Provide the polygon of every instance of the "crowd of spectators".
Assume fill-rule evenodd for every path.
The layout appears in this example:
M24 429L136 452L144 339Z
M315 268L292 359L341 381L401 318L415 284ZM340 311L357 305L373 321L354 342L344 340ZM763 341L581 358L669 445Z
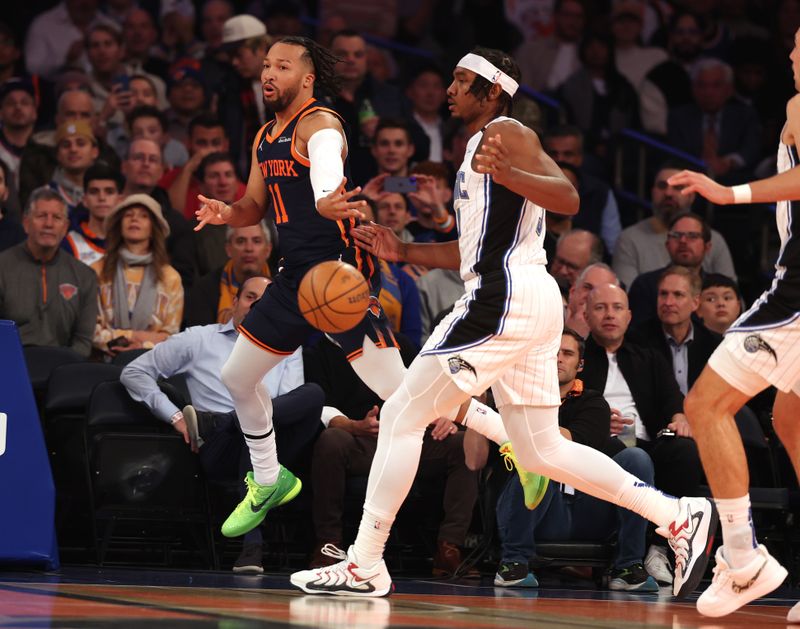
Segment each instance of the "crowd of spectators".
M726 185L770 173L792 77L780 74L800 20L797 0L760 0L754 3L647 0L536 0L496 3L487 0L398 2L182 0L61 0L22 25L0 26L0 316L16 321L23 345L70 348L85 358L109 362L138 349L123 379L131 394L198 448L198 435L190 436L182 412L155 390L153 380L188 372L192 411L199 414L205 466L210 476L227 456L229 477L240 476L247 464L232 405L217 375L236 325L280 265L280 245L271 224L192 231L199 193L231 203L243 196L253 137L269 116L261 99L261 60L274 37L299 34L315 37L338 56L339 93L317 95L340 114L347 125L351 186L361 185L373 220L389 227L404 241L441 242L458 238L452 187L468 141L464 126L448 116L446 92L452 63L476 43L514 52L526 86L561 104L558 125L524 94L514 103L517 117L540 133L543 146L579 190L581 209L574 218L548 214L544 239L551 272L561 284L565 307L563 430L571 430L569 407L595 397L606 406L587 435L575 428L571 437L603 450L639 448L620 458L665 492L695 495L703 473L682 408L683 397L723 334L746 305L736 273L749 272L706 218L717 215L666 181L685 164L667 160L652 174L650 197L638 201L653 212L637 222L620 209L623 202L613 158L621 129L639 130L705 163L708 173ZM301 360L272 380L278 442L284 425L305 426L298 444L278 447L287 466L302 453L311 458L311 489L328 497L315 503L314 522L318 540L312 563L334 560L342 543L341 503L345 474L366 474L374 450L380 403L346 380L343 355L322 337ZM380 300L410 359L464 290L457 272L382 262ZM429 429L422 460L446 460L444 514L434 568L441 574L455 572L477 494L475 474L486 448L443 425ZM526 581L534 536L559 527L549 514L559 502L552 495L533 519L524 515L517 478L510 478L498 512L506 571L500 585ZM615 564L620 589L637 589L650 574L662 583L669 579L662 548L644 555L644 524L622 524L637 537ZM259 569L261 545L256 535L236 567ZM423 54L410 56L394 43L415 47ZM612 530L613 512L602 511Z

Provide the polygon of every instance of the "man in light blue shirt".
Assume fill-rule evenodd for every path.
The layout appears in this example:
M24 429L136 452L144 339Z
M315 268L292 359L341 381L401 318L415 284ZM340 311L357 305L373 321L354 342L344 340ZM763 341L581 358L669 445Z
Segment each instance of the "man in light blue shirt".
M233 303L233 318L227 323L192 327L170 338L130 363L123 371L120 379L133 399L144 403L158 418L171 423L198 454L209 481L229 482L241 479L250 468L250 458L234 410L233 402L220 377L222 367L232 350L238 335L236 329L252 306L262 295L270 280L263 277L252 277L242 285ZM312 445L323 426L320 419L325 394L318 385L305 382L301 347L264 376L264 382L272 398L274 426L283 464L289 465ZM236 572L263 572L261 565L261 530L257 528L244 537L244 549L234 566ZM184 373L192 404L181 411L159 388L157 380Z

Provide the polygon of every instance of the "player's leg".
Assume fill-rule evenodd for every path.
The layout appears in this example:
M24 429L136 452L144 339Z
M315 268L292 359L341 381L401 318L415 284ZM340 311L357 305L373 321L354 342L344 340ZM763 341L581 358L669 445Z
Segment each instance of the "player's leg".
M250 340L241 333L232 351L222 370L222 380L230 392L245 441L249 450L253 472L246 475L247 495L223 524L222 531L225 536L232 537L243 535L260 524L269 510L294 498L301 489L301 482L288 470L278 463L272 419L272 405L269 393L263 382L264 376L286 356L267 351Z
M749 478L745 453L733 416L751 397L767 386L768 382L736 355L742 333L727 335L688 394L685 403L685 409L722 522L723 545L717 550L715 574L712 584L698 599L697 608L703 615L715 617L726 615L751 601L772 591L782 583L787 573L784 568L757 543L752 522L748 490ZM765 351L765 358L772 359Z
M773 425L791 461L797 475L800 479L800 420L800 381L790 393L778 391L773 408ZM800 603L797 603L790 611L787 617L788 622L800 623Z
M383 550L396 514L407 495L417 471L425 428L433 421L466 400L470 395L460 389L443 370L438 360L429 356L419 356L412 364L398 389L387 401L382 409L381 422L376 453L372 463L363 514L355 544L349 550L345 561L322 570L301 571L291 576L291 583L309 593L322 593L367 596L383 596L391 590L391 579L382 560Z

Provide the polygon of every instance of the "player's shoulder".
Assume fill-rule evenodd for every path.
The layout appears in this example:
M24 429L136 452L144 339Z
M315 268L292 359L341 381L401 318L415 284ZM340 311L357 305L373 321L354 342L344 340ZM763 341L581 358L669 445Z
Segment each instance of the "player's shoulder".
M488 123L485 128L485 135L489 136L499 134L505 141L518 142L526 142L538 145L540 144L539 138L536 132L518 121L510 118L500 118Z
M786 108L787 115L788 119L794 117L795 120L800 120L800 92L788 100Z
M319 106L318 108L314 108L303 114L298 122L298 128L307 131L317 131L326 128L341 130L342 126L339 116L332 110L323 106Z

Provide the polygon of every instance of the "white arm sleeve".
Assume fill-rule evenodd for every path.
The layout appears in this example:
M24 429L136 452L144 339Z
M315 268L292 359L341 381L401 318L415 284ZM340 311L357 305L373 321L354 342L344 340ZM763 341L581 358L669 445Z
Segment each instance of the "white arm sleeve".
M331 128L327 128L315 132L309 139L307 144L310 164L310 179L314 195L315 202L334 191L339 185L344 175L344 167L342 157L342 151L344 147L343 137L339 131Z

